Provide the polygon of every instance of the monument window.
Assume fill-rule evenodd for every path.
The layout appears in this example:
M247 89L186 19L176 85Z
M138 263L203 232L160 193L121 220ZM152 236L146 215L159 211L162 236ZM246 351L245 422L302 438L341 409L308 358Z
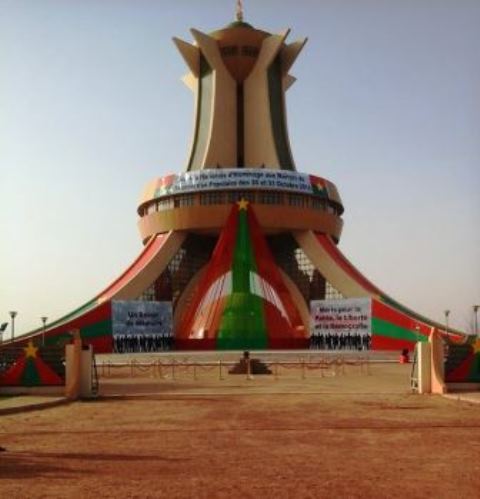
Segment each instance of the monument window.
M228 203L234 203L242 199L244 199L252 203L255 203L255 193L246 191L233 191L228 193Z
M173 200L171 199L162 199L164 200L160 200L157 204L157 210L160 211L169 209L173 208Z
M306 202L305 198L304 197L300 195L299 195L292 194L288 195L288 203L290 206L303 207L305 206Z
M138 298L138 300L143 301L154 301L155 299L155 290L154 285L152 285L146 289Z
M177 207L193 206L194 204L194 196L192 195L184 195L186 196L181 196L176 198L174 201L174 206Z
M155 213L156 209L155 203L153 203L149 205L146 210L147 214Z
M325 206L326 206L325 200L316 198L313 198L311 203L311 207L315 209L321 210L325 210Z
M283 204L283 195L279 193L275 192L263 192L265 193L260 193L260 198L259 202L262 204Z
M343 299L344 297L337 289L330 284L330 282L326 281L325 294L325 299L328 300L334 300Z
M203 205L223 204L224 202L224 197L223 193L219 192L209 192L205 193L201 193L200 196L200 204Z
M223 57L224 56L231 56L238 55L238 47L236 46L223 46L225 47L221 47L220 51Z
M256 57L257 57L259 53L259 49L257 47L251 46L242 46L241 49L241 53L243 56Z

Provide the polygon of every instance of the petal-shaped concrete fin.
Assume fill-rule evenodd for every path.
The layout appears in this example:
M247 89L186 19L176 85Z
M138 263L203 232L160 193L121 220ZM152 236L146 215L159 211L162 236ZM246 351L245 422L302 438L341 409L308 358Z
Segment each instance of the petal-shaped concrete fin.
M208 63L213 70L218 71L229 72L226 68L222 59L218 45L216 40L208 35L197 30L193 28L190 31L195 39L202 54L206 59Z
M174 42L189 68L195 77L199 77L200 61L200 53L199 48L178 38L172 37Z
M267 38L263 41L259 56L256 64L254 70L259 70L262 68L264 69L270 66L276 56L281 49L282 45L284 42L290 31L290 29L286 29L286 30L279 34L272 35Z
M197 85L198 79L190 72L186 74L181 78L182 81L190 90L195 91L195 89Z
M288 75L285 75L283 80L284 82L284 87L285 91L287 90L295 83L296 79L296 78L291 75L287 74Z
M292 66L301 51L309 38L305 38L300 40L299 40L292 43L283 47L281 52L282 70L283 75L286 75Z

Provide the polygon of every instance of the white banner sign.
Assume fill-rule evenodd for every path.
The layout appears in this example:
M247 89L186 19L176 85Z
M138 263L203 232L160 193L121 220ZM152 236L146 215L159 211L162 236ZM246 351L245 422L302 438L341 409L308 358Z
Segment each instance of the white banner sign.
M222 189L269 189L311 194L339 201L338 193L332 183L323 178L294 171L267 169L253 169L239 168L221 169L208 169L169 175L158 180L154 197L191 192Z
M322 335L333 334L343 334L360 335L371 334L371 298L353 298L351 299L329 300L315 300L310 302L311 320L311 334L318 334Z
M112 301L112 333L114 336L123 335L172 335L172 307L171 302L139 301Z

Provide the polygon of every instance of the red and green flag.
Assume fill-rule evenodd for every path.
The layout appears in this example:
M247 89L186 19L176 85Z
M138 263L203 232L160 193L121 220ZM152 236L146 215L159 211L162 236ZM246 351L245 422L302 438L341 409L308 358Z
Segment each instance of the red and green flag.
M322 198L328 198L327 181L324 179L313 175L309 175L311 185L313 194Z
M172 186L176 179L176 174L172 174L158 179L155 189L154 197L156 198L157 197L168 194Z
M233 206L207 267L194 294L189 311L184 318L180 327L180 335L191 340L215 340L216 347L220 349L259 349L286 346L292 346L292 341L305 339L304 325L276 264L249 201L241 200Z
M61 385L65 381L50 367L44 362L38 353L39 348L35 346L31 340L27 346L23 348L23 352L7 371L0 376L0 385L13 386L32 386Z
M480 382L480 339L476 337L472 337L464 344L450 344L445 369L445 377L447 382Z

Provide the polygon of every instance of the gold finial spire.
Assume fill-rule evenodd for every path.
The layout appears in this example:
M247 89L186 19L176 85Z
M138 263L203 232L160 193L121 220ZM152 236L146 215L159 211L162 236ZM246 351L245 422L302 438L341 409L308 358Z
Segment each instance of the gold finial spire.
M243 22L243 4L242 0L237 0L236 9L236 20L239 22Z

